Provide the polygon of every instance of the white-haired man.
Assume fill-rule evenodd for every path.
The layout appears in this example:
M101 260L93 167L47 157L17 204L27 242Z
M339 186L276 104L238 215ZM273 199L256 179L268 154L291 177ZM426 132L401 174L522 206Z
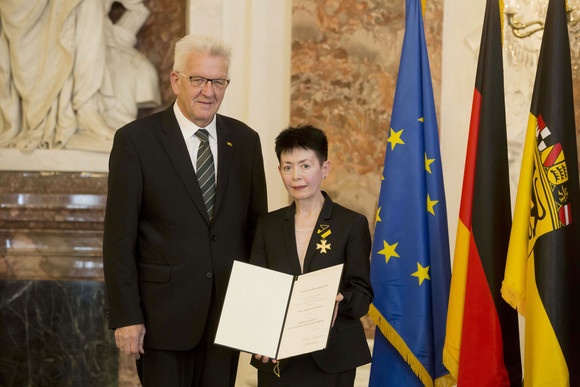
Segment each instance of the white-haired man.
M105 220L103 256L109 308L109 326L115 330L115 341L121 352L136 357L139 376L144 386L234 386L238 352L214 345L213 341L233 259L244 260L248 258L257 218L267 212L265 179L260 141L257 133L241 122L217 113L229 83L228 70L231 49L222 41L201 34L183 37L176 45L173 71L169 74L172 88L177 97L176 102L166 110L132 122L117 131L109 163L109 188Z

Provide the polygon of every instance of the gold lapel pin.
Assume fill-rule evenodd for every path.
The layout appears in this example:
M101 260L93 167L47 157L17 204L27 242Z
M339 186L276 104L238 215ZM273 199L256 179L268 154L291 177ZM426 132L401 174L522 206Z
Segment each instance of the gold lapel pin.
M331 233L330 226L321 224L319 227L318 231L317 229L317 234L318 234L323 238L321 239L326 239Z

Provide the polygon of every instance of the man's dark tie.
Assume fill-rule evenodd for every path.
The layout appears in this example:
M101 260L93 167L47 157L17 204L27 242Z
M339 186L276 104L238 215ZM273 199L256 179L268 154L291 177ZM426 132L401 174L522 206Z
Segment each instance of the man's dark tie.
M198 180L203 197L210 220L212 219L213 214L215 191L215 171L214 162L209 143L207 130L203 129L199 129L195 134L200 140L200 144L198 150L196 164L196 172Z

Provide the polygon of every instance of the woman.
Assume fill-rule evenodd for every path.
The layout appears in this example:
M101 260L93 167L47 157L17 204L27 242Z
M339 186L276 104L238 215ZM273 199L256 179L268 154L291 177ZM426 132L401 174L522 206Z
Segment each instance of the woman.
M344 269L337 299L338 304L326 349L279 361L256 355L252 359L252 363L258 370L258 386L353 386L357 367L370 362L371 357L360 318L367 313L373 294L369 277L369 257L371 245L368 223L364 216L334 203L328 195L320 189L321 182L329 175L331 164L327 159L328 143L323 131L311 126L287 128L278 135L275 148L279 163L279 171L286 189L294 201L291 205L265 215L259 220L253 244L250 263L293 275L298 275L343 263Z

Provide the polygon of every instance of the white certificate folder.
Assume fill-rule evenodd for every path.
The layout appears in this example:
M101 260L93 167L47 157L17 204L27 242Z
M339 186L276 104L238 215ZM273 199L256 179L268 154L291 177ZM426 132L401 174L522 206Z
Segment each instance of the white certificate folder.
M278 360L323 349L325 349L333 317L343 264L308 273L298 276L294 276L238 261L234 262L216 336L215 343L250 353L263 355Z

